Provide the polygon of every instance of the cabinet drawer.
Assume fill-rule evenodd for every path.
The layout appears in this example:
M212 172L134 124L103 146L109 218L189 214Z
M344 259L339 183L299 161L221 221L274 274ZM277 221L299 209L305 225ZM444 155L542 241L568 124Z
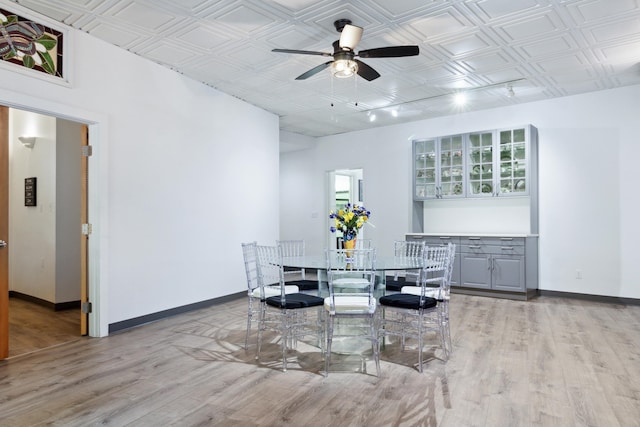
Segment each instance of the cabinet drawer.
M450 242L454 244L459 247L460 242L460 238L456 236L435 236L413 235L407 235L406 240L413 240L424 241L427 246L445 245Z
M521 237L493 237L477 236L470 236L468 237L461 237L459 242L463 245L467 244L470 245L477 245L482 244L500 246L524 246L525 242L525 239Z
M524 255L525 251L525 247L520 245L503 244L499 245L492 245L479 243L477 244L468 244L466 243L461 245L461 253L496 255L510 255L519 256Z

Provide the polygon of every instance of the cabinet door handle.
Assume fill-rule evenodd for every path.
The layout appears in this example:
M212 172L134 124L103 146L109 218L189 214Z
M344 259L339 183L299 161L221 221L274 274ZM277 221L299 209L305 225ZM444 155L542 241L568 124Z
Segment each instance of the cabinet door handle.
M469 245L469 249L481 249L482 247L483 246L477 245Z
M468 237L468 240L481 240L481 238L479 237Z
M487 257L487 268L488 270L492 270L492 268L491 257Z
M502 246L501 249L504 250L514 250L514 247L512 246Z
M506 238L504 237L499 239L502 241L511 241L514 239L512 238Z
M450 241L451 237L445 236L447 237L443 236L440 236L439 239L449 239Z

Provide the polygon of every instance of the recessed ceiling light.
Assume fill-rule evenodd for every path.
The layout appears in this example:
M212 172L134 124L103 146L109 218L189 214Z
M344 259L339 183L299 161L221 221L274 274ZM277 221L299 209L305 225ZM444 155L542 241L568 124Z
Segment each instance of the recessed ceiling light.
M466 104L467 100L465 93L461 92L454 95L454 101L457 106L462 106Z

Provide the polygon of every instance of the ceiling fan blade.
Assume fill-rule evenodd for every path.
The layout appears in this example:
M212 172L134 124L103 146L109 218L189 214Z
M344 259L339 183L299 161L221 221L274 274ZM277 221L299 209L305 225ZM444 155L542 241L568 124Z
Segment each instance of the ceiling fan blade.
M286 53L299 54L313 55L328 56L332 56L332 54L331 53L312 51L303 50L285 49L272 49L272 52Z
M357 56L364 58L375 58L398 57L415 56L419 54L419 47L415 45L408 45L404 46L396 46L377 48L360 51Z
M339 44L339 48L347 48L353 51L361 39L364 28L348 24L342 29Z
M314 75L327 68L333 61L329 61L327 62L319 65L311 69L297 77L296 80L303 80L308 78Z
M381 76L378 72L368 65L361 61L356 59L355 61L358 65L358 69L357 74L359 75L368 81L371 81Z

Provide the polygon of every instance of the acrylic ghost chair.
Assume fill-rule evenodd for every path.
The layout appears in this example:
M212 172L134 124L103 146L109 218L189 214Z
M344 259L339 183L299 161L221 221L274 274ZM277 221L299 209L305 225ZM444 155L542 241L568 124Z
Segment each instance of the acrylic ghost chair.
M299 339L312 335L316 337L323 353L324 346L324 331L322 307L324 303L323 299L313 295L302 293L287 293L284 278L281 253L277 246L264 246L258 245L256 249L258 261L258 274L260 287L266 288L268 284L276 283L280 290L279 294L266 297L264 307L264 311L261 317L258 332L257 358L259 359L262 346L263 331L267 329L273 330L279 333L282 353L282 370L286 372L288 349L296 347Z
M435 332L440 341L444 360L448 360L448 351L445 342L444 320L436 299L426 295L427 284L438 281L443 281L448 273L447 259L449 250L447 246L429 247L427 246L423 253L423 266L420 277L420 294L397 293L380 297L380 308L384 311L381 317L379 333L381 337L395 336L400 338L401 348L404 352L406 338L413 338L417 340L418 363L418 371L423 373L423 350L426 333Z
M318 280L311 280L306 278L306 272L304 268L296 269L284 269L285 280L288 285L296 285L302 291L318 290ZM305 257L305 240L277 240L276 245L279 249L283 257ZM287 276L294 277L288 280Z
M401 260L404 258L418 258L422 257L425 246L425 241L421 240L403 240L399 241L394 241L394 258ZM419 277L419 271L411 270L401 271L403 270L395 270L394 272L392 281L386 280L386 291L400 291L403 286L411 284L416 286L416 290L420 284Z
M280 286L266 286L262 288L260 286L257 253L257 242L253 242L245 243L241 244L243 253L244 263L247 283L248 301L247 326L245 340L245 349L247 351L253 322L258 322L263 312L266 297L281 294ZM292 285L288 285L284 288L286 293L297 293L299 290L297 286Z
M447 346L447 351L450 356L453 349L451 339L449 316L450 292L452 275L454 266L456 247L453 243L449 242L446 246L448 250L447 256L445 277L439 278L437 273L435 277L426 278L427 285L438 285L434 287L425 288L425 296L435 298L438 302L438 307L441 312L442 320L444 327L445 342ZM401 290L402 293L408 293L417 295L421 292L420 287L412 286L404 286Z
M380 377L379 350L376 313L377 301L374 294L376 273L375 269L376 249L360 249L344 250L326 250L326 261L329 295L324 301L324 306L327 313L326 327L327 343L325 361L325 375L328 375L331 364L331 355L333 339L335 335L336 319L363 319L361 323L350 322L347 328L348 332L347 336L351 339L355 336L361 336L371 341L371 346L377 373ZM351 285L357 283L356 287ZM365 366L364 361L361 366ZM363 281L366 285L362 286Z

